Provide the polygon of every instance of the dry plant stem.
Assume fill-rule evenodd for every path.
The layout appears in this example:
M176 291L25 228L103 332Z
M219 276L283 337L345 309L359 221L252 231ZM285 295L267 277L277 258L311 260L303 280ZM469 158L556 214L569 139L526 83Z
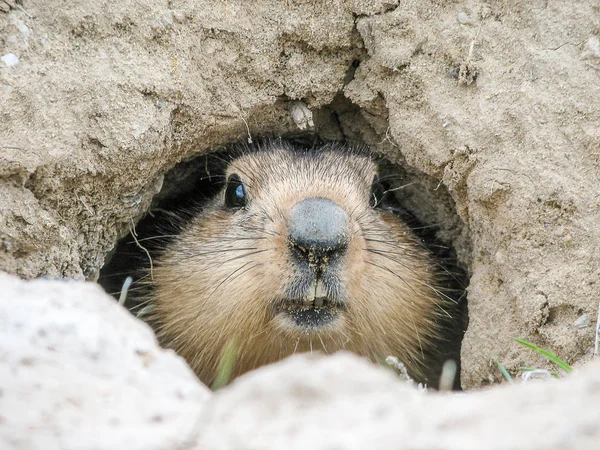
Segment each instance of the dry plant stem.
M242 116L240 116L240 118L243 122L246 128L248 136L247 141L250 144L254 143L253 142L248 123L244 117Z
M145 247L140 244L137 238L137 233L135 229L135 225L132 218L131 223L130 234L131 234L135 241L137 246L145 252L148 257L150 266L150 275L153 282L154 280L154 275L153 277L154 270L152 258L149 252Z
M598 310L598 316L596 325L596 329L594 357L598 356L599 347L600 335L600 301L599 299Z
M469 63L471 62L474 50L474 46L480 33L481 29L481 24L480 24L477 31L475 36L471 42L469 48L469 50L467 62Z
M456 362L452 360L449 360L444 363L439 386L439 391L452 391L453 386L457 371L457 366Z
M128 276L125 281L122 287L118 303L122 306L124 305L126 300L129 288L130 287L133 280L132 276Z

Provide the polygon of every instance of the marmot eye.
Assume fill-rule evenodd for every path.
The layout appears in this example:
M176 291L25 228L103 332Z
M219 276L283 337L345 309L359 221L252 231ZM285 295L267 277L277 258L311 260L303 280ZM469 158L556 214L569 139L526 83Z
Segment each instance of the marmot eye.
M385 186L379 180L377 176L375 176L372 183L370 201L370 205L372 208L381 207L386 196L387 190Z
M232 208L240 208L245 206L247 202L247 198L244 185L237 174L232 174L228 179L225 194L225 206Z

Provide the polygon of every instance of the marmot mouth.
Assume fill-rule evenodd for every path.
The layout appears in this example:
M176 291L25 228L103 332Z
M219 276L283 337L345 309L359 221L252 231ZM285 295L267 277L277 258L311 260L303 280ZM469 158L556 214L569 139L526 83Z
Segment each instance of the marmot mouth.
M276 309L277 313L286 315L296 326L306 329L313 329L320 328L333 322L346 308L344 304L337 302L333 302L326 298L320 298L310 303L301 300L291 299L287 299L283 300L277 304Z

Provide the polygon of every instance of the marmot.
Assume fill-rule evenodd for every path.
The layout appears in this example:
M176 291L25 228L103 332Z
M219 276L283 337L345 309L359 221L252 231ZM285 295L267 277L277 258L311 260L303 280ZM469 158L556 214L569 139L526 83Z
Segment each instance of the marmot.
M297 352L348 350L375 361L382 361L391 354L403 362L414 379L436 386L442 364L447 357L458 359L463 330L451 331L464 326L448 273L386 200L389 195L379 181L378 166L367 152L331 144L316 150L303 150L279 141L245 152L231 160L226 170L223 189L192 217L177 236L154 259L148 300L151 305L149 317L162 344L183 356L202 381L209 385L213 382L224 350L231 341L237 343L234 377Z

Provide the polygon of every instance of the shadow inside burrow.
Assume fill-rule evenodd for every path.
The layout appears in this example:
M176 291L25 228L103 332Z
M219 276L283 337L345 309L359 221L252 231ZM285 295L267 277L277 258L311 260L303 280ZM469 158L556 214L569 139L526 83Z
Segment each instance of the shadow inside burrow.
M221 191L225 183L224 174L229 162L239 152L240 144L224 146L179 164L165 174L163 188L154 198L150 208L145 215L116 246L108 257L97 282L109 293L118 299L127 276L134 278L125 301L126 308L135 315L144 316L143 311L149 307L145 300L151 288L151 283L146 283L152 262L169 244L189 221L199 213L203 205ZM380 179L385 188L393 194L393 201L389 206L412 230L434 257L436 263L446 275L446 288L444 293L457 303L452 310L452 320L444 323L443 336L435 350L435 367L431 372L437 374L437 379L430 382L431 386L436 387L445 362L451 360L457 363L457 373L452 384L453 389L460 389L460 355L461 343L468 324L466 289L468 284L467 270L458 262L453 244L453 236L464 234L460 228L462 223L457 215L450 197L444 187L431 177L390 161L379 155L373 154L380 168ZM284 139L297 149L307 151L316 150L327 142L315 134L292 135ZM276 143L279 139L264 139L258 144ZM244 145L244 152L254 148ZM431 355L426 355L428 360L432 360Z

